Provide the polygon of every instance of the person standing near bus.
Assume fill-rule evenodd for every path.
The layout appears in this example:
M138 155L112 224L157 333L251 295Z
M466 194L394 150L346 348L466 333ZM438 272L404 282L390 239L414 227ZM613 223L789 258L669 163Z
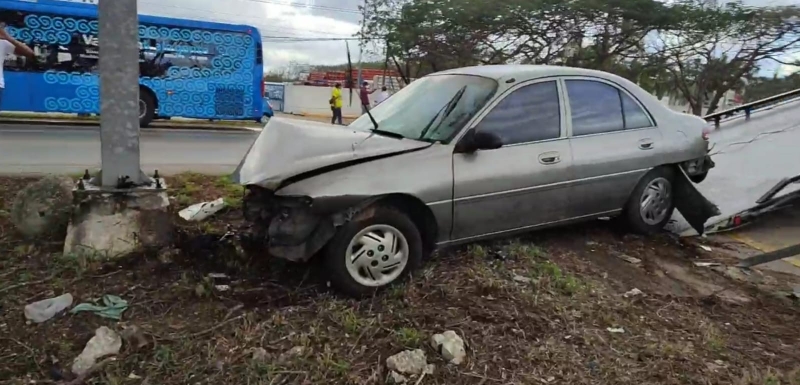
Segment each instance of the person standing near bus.
M3 68L4 66L6 57L11 54L15 54L19 56L24 56L29 58L33 58L35 54L27 45L18 41L9 35L5 28L5 24L0 27L0 56L2 60L0 63L0 109L2 109L2 102L5 85Z
M0 57L2 60L0 63L0 109L2 109L3 101L3 91L5 91L6 87L5 75L3 73L3 68L5 65L7 56L13 54L30 58L34 58L33 50L26 45L11 37L6 30L6 26L2 25L0 28Z
M368 89L368 82L363 82L360 91L360 96L362 107L362 114L366 114L370 110L370 106L369 95L377 91L377 89L370 91Z
M332 95L329 101L333 115L332 117L331 124L336 124L343 125L342 109L343 105L341 87L341 83L336 83L334 88L332 92Z

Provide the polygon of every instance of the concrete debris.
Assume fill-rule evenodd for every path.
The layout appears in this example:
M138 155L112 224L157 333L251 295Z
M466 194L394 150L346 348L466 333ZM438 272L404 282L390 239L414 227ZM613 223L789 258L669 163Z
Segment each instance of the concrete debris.
M287 362L293 358L306 355L310 350L310 349L304 346L295 346L281 355L278 360L279 362L283 363Z
M87 372L95 364L97 360L103 357L116 354L120 351L122 344L122 339L117 333L104 326L97 329L95 335L89 340L81 354L74 360L71 371L77 375L81 375Z
M42 323L52 318L57 314L65 310L71 306L73 302L73 298L71 294L67 293L58 297L47 299L26 305L24 309L25 318L34 322L35 323Z
M527 284L532 282L532 279L530 278L518 275L516 275L512 278L513 280L514 281L520 283Z
M264 362L268 361L269 357L269 356L268 352L263 348L259 347L252 350L252 360L258 362Z
M608 329L607 327L607 331L614 334L621 334L625 332L623 328L613 328L609 327Z
M144 333L139 327L135 325L131 325L123 329L121 334L124 342L129 346L133 346L140 349L148 345L149 342Z
M440 334L436 334L431 337L431 346L436 350L450 363L457 365L461 364L466 356L464 341L456 332L450 330Z
M641 260L624 254L615 254L617 257L629 263L634 264L636 265L641 264Z
M20 233L29 238L47 238L51 236L63 236L67 229L72 211L73 198L72 191L75 183L70 178L59 176L47 176L27 186L18 193L11 206L10 213L10 219Z
M644 294L640 289L636 288L633 289L623 294L623 297L626 298L636 297L637 296L644 295Z
M426 355L424 351L420 349L414 350L407 350L389 357L386 360L387 368L400 374L413 375L419 375L423 373L433 373L434 365L428 365Z
M387 381L388 384L403 384L407 382L407 378L401 374L398 373L394 371L390 371Z
M179 216L185 220L195 222L204 220L214 215L225 207L225 203L223 198L216 199L218 200L195 204L184 209L179 212Z

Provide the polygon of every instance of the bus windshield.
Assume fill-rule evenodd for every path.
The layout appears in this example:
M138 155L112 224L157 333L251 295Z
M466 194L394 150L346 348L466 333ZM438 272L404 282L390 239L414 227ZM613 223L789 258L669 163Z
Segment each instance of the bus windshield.
M263 114L262 91L263 64L260 34L255 27L231 25L140 15L139 42L140 98L139 102L140 122L144 127L154 119L176 117L207 119L261 120ZM17 111L98 114L100 107L98 65L100 57L96 6L87 14L85 4L68 4L42 0L36 4L0 1L0 17L10 34L34 50L35 58L8 56L5 62L6 89L13 89L15 97L4 99L3 110Z

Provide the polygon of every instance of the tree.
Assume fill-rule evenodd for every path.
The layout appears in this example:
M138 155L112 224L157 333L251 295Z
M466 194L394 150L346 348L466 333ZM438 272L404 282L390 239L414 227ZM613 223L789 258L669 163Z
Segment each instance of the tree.
M709 8L701 3L686 2L680 5L685 20L680 28L661 35L661 51L676 90L687 100L694 114L699 115L703 113L703 107L708 106L706 113L711 113L717 109L720 101L729 90L742 90L748 79L752 79L763 61L770 60L782 62L781 56L795 52L800 42L800 12L796 7L777 7L747 8L738 3L730 3L723 7Z

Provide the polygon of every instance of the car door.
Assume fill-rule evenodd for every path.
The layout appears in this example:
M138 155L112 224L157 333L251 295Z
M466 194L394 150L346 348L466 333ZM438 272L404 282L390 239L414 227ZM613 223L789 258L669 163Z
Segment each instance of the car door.
M568 172L572 159L564 125L566 113L561 100L559 84L555 78L551 78L518 85L508 90L496 101L492 103L474 127L476 131L486 131L496 133L502 140L502 147L492 150L481 150L467 154L456 153L453 157L454 189L454 223L452 237L454 241L465 240L487 235L519 230L564 219L568 200L564 185L569 179Z
M562 78L562 89L567 92L570 142L573 158L571 173L575 179L570 183L571 217L612 214L622 208L641 176L651 168L661 164L662 135L651 115L638 100L622 87L614 83L596 78Z

